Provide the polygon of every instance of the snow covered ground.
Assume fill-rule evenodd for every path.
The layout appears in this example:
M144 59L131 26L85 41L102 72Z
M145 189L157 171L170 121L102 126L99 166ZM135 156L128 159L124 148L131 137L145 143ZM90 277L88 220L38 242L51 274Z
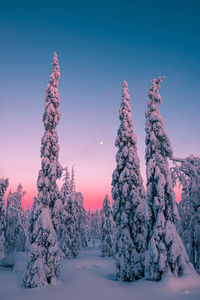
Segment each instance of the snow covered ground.
M66 260L62 262L60 281L59 286L49 286L44 288L26 289L21 287L22 276L26 263L26 258L23 253L18 253L15 266L15 271L6 267L0 267L0 300L24 300L22 299L35 300L130 300L152 300L169 300L174 299L178 300L183 299L196 300L200 300L200 276L190 276L182 278L167 278L161 282L154 283L149 281L141 280L132 283L116 282L114 279L114 260L109 258L101 258L99 249L90 248L82 250L78 258L70 260Z

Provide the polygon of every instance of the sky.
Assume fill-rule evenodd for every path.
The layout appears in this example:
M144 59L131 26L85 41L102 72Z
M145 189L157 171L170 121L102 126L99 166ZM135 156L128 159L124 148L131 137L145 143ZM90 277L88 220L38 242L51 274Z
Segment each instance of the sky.
M42 118L44 109L45 91L52 69L51 65L54 51L58 54L61 73L59 85L61 117L58 128L60 151L59 159L63 167L71 168L75 163L76 181L76 190L82 192L84 199L84 207L93 209L101 208L106 193L111 197L111 185L112 173L116 165L115 158L117 150L114 145L119 125L119 112L123 80L128 82L134 127L138 140L138 152L141 164L141 172L145 183L145 114L148 98L148 91L152 79L161 76L165 76L160 91L163 101L160 111L176 157L185 157L190 154L199 155L200 143L200 125L199 116L200 106L199 95L200 77L199 73L200 67L200 2L195 0L141 1L112 0L82 1L39 1L1 1L0 20L0 55L1 59L0 80L0 126L1 130L0 165L0 177L9 178L9 187L14 192L20 182L27 193L23 201L25 207L33 202L33 197L37 195L36 182L41 163L40 152L41 139L44 132ZM62 179L58 184L62 186Z

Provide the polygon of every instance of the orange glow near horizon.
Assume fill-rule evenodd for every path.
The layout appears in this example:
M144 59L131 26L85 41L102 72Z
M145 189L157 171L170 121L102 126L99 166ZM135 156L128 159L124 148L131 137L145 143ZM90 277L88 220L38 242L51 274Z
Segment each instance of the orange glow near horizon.
M92 209L91 210L101 209L103 205L103 201L105 197L106 193L107 193L110 200L111 204L113 204L113 201L111 195L111 189L106 191L107 190L101 190L101 191L97 189L90 190L86 190L82 189L82 191L79 189L76 190L82 192L84 199L83 205L86 210ZM36 187L31 189L27 189L27 190L24 188L22 189L26 191L26 195L22 198L22 204L25 210L29 207L28 206L32 207L33 201L35 196L36 198L37 194L37 189ZM177 187L174 188L176 202L179 203L181 200L181 195L182 189ZM6 200L9 192L9 190L8 189L5 194L5 198ZM17 190L12 189L12 192L15 192Z

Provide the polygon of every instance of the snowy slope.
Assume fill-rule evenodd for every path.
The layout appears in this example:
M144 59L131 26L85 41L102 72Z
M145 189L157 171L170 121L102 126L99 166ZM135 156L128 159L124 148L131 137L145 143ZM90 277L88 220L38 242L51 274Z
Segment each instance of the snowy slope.
M23 270L25 267L25 257L23 253L19 253L16 261L15 272L8 268L0 267L0 300L23 300L27 299L32 300L104 300L147 300L156 299L169 300L174 299L178 300L183 299L196 300L200 299L200 277L197 275L185 277L181 279L173 278L169 278L157 283L149 281L143 279L133 283L116 282L114 279L114 273L115 264L113 259L109 258L102 258L100 255L100 250L89 248L86 250L82 250L78 258L70 260L66 260L62 262L61 270L60 283L58 286L50 286L43 288L25 289L20 286L22 279Z

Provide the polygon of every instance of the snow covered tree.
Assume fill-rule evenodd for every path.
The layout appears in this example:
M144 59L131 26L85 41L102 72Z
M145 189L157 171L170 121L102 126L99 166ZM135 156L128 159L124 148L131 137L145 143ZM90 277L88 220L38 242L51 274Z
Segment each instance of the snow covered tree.
M96 245L96 241L99 240L100 240L101 236L100 230L101 220L100 214L98 210L97 210L91 214L90 231L90 236L93 243L94 248Z
M87 245L87 238L85 234L84 226L82 226L82 222L86 220L85 218L83 206L83 197L81 193L75 191L75 178L74 165L72 168L71 177L67 168L65 168L66 174L65 172L64 183L61 189L61 193L63 206L61 210L60 221L58 235L61 251L61 255L65 258L71 258L76 257L79 253L81 243L85 246Z
M8 177L7 179L1 178L0 181L0 256L4 254L4 243L5 241L4 236L5 222L6 208L4 200L4 195L7 188L9 184Z
M88 243L87 230L87 216L85 210L83 206L83 197L82 193L73 191L73 184L72 186L72 195L74 204L73 211L77 225L78 230L80 238L79 246L82 245L80 246L86 247ZM73 179L73 176L72 177ZM75 188L75 185L74 186Z
M178 206L179 211L181 219L181 224L180 233L188 255L190 260L193 264L197 272L200 273L200 158L193 155L191 155L183 159L172 158L176 165L175 167L171 168L173 177L175 179L175 183L179 183L182 187L182 198Z
M116 157L117 166L112 175L112 197L114 201L113 210L113 215L116 226L116 230L114 247L116 266L116 276L118 280L125 281L134 281L144 276L144 253L145 252L144 233L145 224L144 219L144 209L145 193L143 185L143 181L140 172L140 164L137 152L137 139L134 131L131 113L131 108L129 102L130 97L128 93L128 86L126 81L123 82L122 99L119 117L121 122L116 140L115 145L118 149Z
M59 234L59 238L61 250L64 258L68 258L69 259L74 258L79 255L80 245L80 238L79 225L77 219L77 193L75 192L68 195L66 200L64 203L62 212L61 217L61 221Z
M89 237L89 233L90 227L89 218L87 213L84 207L83 207L81 211L80 220L79 225L80 223L79 227L81 242L81 246L83 247L87 247L88 245Z
M22 206L22 198L27 193L23 191L23 188L21 184L19 184L16 192L13 193L10 191L8 196L6 213L5 222L6 220L5 229L5 255L9 255L16 252L17 251L26 251L27 249L27 236L26 231L24 227L23 220L24 210Z
M31 212L29 204L28 207L24 212L21 217L21 221L24 231L26 238L26 244L25 248L26 250L30 249L29 236L29 228L30 216Z
M159 92L160 84L164 78L158 77L160 78L152 80L152 84L149 91L149 96L148 107L146 113L146 164L147 186L147 194L146 217L147 222L146 231L146 245L147 249L145 261L145 278L149 280L157 281L162 279L165 274L170 273L174 274L176 277L182 275L189 267L189 260L185 248L179 235L177 232L176 225L179 219L179 216L175 199L172 182L171 175L169 168L168 159L172 157L172 149L170 145L170 141L164 129L163 120L157 105L163 103Z
M59 152L58 137L56 127L60 119L60 111L59 107L60 101L58 89L58 81L60 77L60 73L58 61L56 52L54 53L52 66L54 67L48 84L46 90L45 110L43 115L43 119L45 132L41 142L41 169L39 172L37 183L38 193L38 197L34 204L34 210L32 210L30 240L31 245L29 259L27 269L23 279L25 287L29 288L45 286L49 284L55 284L58 279L60 271L60 261L59 248L56 234L52 219L52 214L53 208L58 197L58 188L56 182L56 180L62 176L62 168L58 160Z
M101 217L101 253L103 257L106 256L110 257L111 256L113 255L113 248L114 228L114 223L112 215L112 210L110 204L110 200L108 199L108 195L106 194L103 204L102 212Z
M53 207L52 212L52 221L57 234L58 240L59 238L59 229L61 222L61 217L63 206L63 200L61 192L60 192L57 187L57 193L56 191L57 198Z
M65 199L67 195L69 195L71 192L71 185L70 174L67 167L63 169L65 171L64 182L63 187L62 185L61 191L63 199Z
M75 182L75 174L74 165L72 166L71 177L71 185L70 186L71 192L75 192L75 187L76 189Z

